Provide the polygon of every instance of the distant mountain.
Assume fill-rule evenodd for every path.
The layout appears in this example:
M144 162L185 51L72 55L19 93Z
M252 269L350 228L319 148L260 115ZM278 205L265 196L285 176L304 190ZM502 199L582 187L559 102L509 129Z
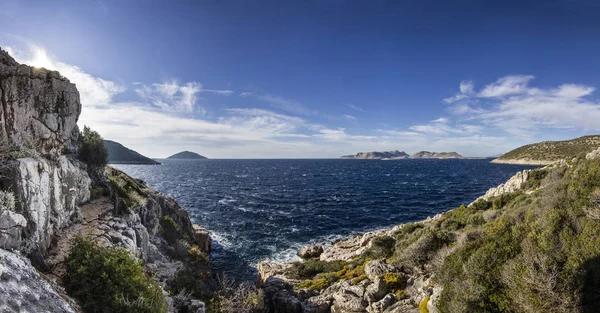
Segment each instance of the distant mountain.
M135 151L127 148L119 143L109 140L104 140L104 142L108 152L108 164L142 164L157 165L161 163L142 155Z
M419 151L411 156L411 158L432 158L441 159L460 158L464 158L463 156L455 152L439 152Z
M169 157L166 159L207 159L207 158L203 156L193 152L187 151L182 151L184 152L180 152Z
M408 154L403 151L394 150L396 151L374 152L360 152L355 155L347 155L340 157L346 159L400 159L411 158Z
M494 163L519 164L546 165L553 163L562 159L570 159L575 157L582 153L587 153L600 147L600 135L593 135L591 136L585 136L570 140L562 141L548 141L527 145L514 149L492 161Z

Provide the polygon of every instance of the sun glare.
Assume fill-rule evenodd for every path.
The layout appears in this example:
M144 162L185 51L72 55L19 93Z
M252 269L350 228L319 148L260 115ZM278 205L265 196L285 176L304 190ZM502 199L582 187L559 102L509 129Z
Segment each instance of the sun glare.
M40 68L42 67L48 69L54 69L54 66L52 62L48 56L46 50L42 48L39 47L35 47L31 50L33 50L33 57L30 63L32 66Z

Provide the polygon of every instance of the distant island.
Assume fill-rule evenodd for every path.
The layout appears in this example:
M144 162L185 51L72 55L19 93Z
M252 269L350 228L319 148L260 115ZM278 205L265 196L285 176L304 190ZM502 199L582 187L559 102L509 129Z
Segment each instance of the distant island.
M192 160L207 159L207 158L203 156L193 152L187 151L182 151L184 152L180 152L168 157L167 159L183 159Z
M372 152L360 152L355 155L345 155L340 158L347 159L376 159L387 160L408 159L412 158L415 159L419 158L424 159L449 159L454 158L461 159L465 157L455 152L439 152L420 151L412 155L412 156L403 151L394 150L396 151Z
M109 140L104 140L105 146L108 152L108 164L138 164L157 165L162 164L135 151L128 148L117 142Z
M402 151L394 150L396 151L373 152L360 152L355 155L347 155L340 157L346 159L405 159L410 157L406 152Z
M455 152L438 152L420 151L410 156L412 157L410 158L429 158L444 159L448 159L455 158L460 159L464 158L463 156Z
M547 141L523 146L510 151L493 160L492 163L513 164L548 165L563 159L571 159L582 153L585 153L600 147L600 135L594 135L590 136L584 136L570 140L560 141Z

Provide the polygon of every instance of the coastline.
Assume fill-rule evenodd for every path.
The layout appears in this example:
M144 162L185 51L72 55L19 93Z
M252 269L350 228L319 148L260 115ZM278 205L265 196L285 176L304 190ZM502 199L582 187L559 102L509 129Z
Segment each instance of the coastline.
M543 166L545 166L553 164L560 161L561 160L552 160L554 161L546 160L542 160L520 159L514 159L504 160L497 158L493 160L492 159L491 163L500 164L524 165Z

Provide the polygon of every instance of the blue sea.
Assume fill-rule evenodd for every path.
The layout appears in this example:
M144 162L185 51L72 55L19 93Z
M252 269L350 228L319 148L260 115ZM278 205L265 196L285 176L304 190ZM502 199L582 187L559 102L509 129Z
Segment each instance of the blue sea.
M214 240L212 257L215 272L242 279L253 277L256 262L294 260L296 250L304 245L327 242L361 232L376 230L411 221L417 221L472 201L490 188L501 184L518 171L531 166L492 164L489 159L458 160L415 159L389 161L375 160L301 159L295 160L160 160L163 164L158 166L140 165L114 165L132 176L143 180L152 187L175 198L190 214L193 222L209 229Z

